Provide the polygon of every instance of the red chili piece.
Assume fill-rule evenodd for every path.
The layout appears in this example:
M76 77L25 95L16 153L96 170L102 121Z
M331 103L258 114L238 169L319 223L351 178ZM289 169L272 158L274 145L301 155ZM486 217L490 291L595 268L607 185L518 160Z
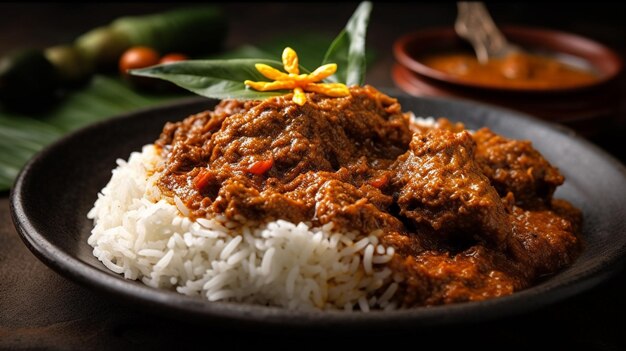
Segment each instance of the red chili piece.
M384 174L380 176L369 181L369 184L374 187L378 188L382 188L383 187L388 183L389 179L388 175L386 174Z
M248 167L247 172L257 175L261 175L265 173L270 170L273 165L274 161L273 158L269 158L271 159L265 160L257 161Z
M194 178L192 182L195 189L199 191L201 191L208 186L210 182L214 177L213 173L211 172L207 169L202 169Z

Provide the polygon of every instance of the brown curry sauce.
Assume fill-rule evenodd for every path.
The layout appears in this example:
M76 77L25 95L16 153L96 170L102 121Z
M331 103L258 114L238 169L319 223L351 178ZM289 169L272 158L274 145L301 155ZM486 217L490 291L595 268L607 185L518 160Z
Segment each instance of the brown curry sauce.
M461 80L485 86L511 88L536 89L570 88L589 84L598 80L598 76L589 71L577 68L550 57L516 52L501 58L492 58L485 64L481 64L474 55L462 53L453 53L439 54L426 57L421 61L427 66L451 75Z
M580 251L581 213L565 201L552 199L553 190L565 180L528 142L507 139L484 128L472 134L461 125L441 119L437 128L415 126L396 100L368 86L351 88L351 97L332 98L312 93L304 106L298 106L286 96L259 101L223 101L213 110L193 115L181 122L167 124L156 144L161 147L164 160L158 185L169 196L177 195L191 210L192 218L224 213L229 219L259 221L281 219L318 225L333 222L338 230L358 230L365 235L375 231L384 245L394 247L396 254L388 265L401 280L399 295L403 306L431 305L480 300L507 295L530 286L543 276L557 272L572 263Z

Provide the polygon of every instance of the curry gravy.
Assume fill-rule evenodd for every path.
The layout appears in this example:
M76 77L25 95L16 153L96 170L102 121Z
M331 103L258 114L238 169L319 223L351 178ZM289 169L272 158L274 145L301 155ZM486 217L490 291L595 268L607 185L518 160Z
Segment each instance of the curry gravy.
M464 81L481 85L495 87L533 89L570 88L588 84L596 81L599 77L591 72L569 65L554 58L517 52L502 58L492 58L485 64L481 64L474 55L463 53L455 53L439 54L425 57L422 61L425 65L439 71L444 72Z

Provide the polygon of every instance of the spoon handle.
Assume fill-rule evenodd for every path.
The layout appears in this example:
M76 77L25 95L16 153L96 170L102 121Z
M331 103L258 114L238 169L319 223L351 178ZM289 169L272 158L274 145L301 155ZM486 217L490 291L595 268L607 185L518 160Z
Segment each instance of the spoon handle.
M458 15L455 24L455 30L457 34L470 42L474 49L480 63L484 64L492 57L501 56L510 51L511 47L502 33L497 27L485 6L482 2L458 2Z

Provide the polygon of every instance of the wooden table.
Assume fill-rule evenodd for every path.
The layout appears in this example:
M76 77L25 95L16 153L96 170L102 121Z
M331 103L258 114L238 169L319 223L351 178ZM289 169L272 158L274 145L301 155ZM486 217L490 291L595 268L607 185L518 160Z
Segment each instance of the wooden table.
M8 195L6 191L0 195L0 348L86 349L191 347L199 334L204 340L225 341L237 345L272 341L275 345L307 338L307 346L326 345L330 335L291 335L248 332L244 336L237 330L191 323L141 310L75 284L56 274L33 256L19 238L11 222ZM585 293L534 312L479 324L397 331L374 335L350 332L342 339L351 343L391 340L407 341L417 347L434 342L452 346L491 344L502 347L536 347L544 339L562 349L625 349L626 345L624 330L626 310L626 273L619 273L615 277ZM0 55L12 49L27 46L43 47L68 41L94 26L105 24L117 16L153 12L177 6L172 4L96 5L17 5L1 4L0 11L3 19L0 23ZM224 5L232 27L226 44L231 48L247 42L253 43L292 28L305 31L322 29L330 34L339 32L357 4L306 4L292 5L284 4L234 4ZM543 26L577 33L602 41L624 55L626 50L622 10L619 5L606 5L602 8L589 8L583 5L552 5L548 8L521 4L490 4L495 21ZM389 72L392 63L391 44L395 38L408 31L431 26L451 26L455 17L455 4L385 5L376 3L368 35L368 44L376 50L379 58L369 71L367 81L379 87L393 87ZM623 128L593 139L624 162L626 156L622 142Z

